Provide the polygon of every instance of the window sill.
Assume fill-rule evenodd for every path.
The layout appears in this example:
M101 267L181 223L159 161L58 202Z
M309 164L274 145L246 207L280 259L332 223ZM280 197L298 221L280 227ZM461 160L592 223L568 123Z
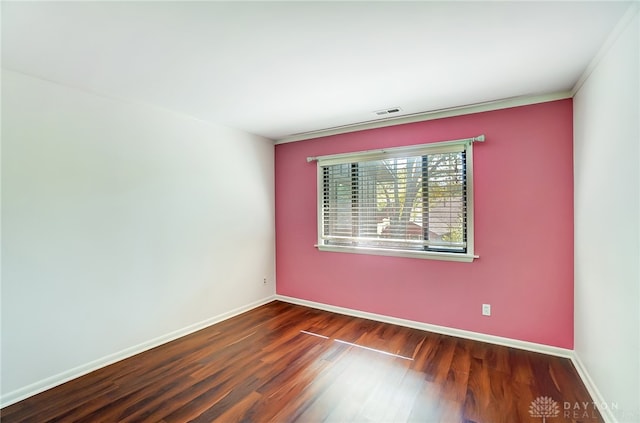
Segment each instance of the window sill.
M467 262L471 262L475 259L479 258L479 256L468 254L451 253L443 252L430 252L414 251L373 248L357 247L338 246L316 245L315 246L320 251L347 253L401 257L437 260L446 261Z

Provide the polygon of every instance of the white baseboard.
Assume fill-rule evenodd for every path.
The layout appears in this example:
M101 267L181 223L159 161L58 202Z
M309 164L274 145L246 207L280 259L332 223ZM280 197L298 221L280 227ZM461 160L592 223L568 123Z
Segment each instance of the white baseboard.
M587 390L592 398L593 402L597 404L607 404L607 403L594 382L578 354L574 351L571 358L574 365ZM606 423L618 423L618 420L609 407L599 407L598 409L603 418Z
M478 341L525 350L557 356L565 358L572 358L574 352L568 349L502 337L436 325L367 312L310 301L281 295L276 295L276 300L342 314L381 322L394 324L421 330Z
M230 318L243 313L275 300L275 294L265 298L218 315L142 343L109 355L50 377L44 379L4 395L0 399L0 408L2 408L84 375L96 370L169 342Z

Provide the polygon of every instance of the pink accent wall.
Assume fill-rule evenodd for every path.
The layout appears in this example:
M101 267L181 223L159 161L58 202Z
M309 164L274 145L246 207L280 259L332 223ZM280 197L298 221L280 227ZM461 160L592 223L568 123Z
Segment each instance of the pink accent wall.
M358 310L448 327L571 349L573 345L573 217L572 100L558 101L338 135L276 146L276 274L278 294ZM316 162L307 163L306 157L464 138L486 134L486 143L474 145L475 251L480 258L471 263L466 263L328 252L320 252L313 246L317 242L316 191ZM492 317L481 316L481 303L491 303Z

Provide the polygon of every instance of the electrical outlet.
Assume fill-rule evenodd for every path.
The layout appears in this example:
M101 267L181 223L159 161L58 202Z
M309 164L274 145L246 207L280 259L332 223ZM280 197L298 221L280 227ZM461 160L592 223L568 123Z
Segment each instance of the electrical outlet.
M267 284L267 279L265 276L263 279L263 284Z
M489 304L482 304L482 315L485 316L491 316L491 305Z

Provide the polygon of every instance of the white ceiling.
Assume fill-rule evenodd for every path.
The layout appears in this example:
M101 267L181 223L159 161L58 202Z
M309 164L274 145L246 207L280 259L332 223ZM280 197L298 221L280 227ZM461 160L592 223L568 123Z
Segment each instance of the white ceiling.
M2 67L93 92L157 106L276 139L299 133L377 119L373 111L394 107L402 108L400 115L417 113L514 97L560 92L571 90L632 2L551 2L183 2L2 2Z

